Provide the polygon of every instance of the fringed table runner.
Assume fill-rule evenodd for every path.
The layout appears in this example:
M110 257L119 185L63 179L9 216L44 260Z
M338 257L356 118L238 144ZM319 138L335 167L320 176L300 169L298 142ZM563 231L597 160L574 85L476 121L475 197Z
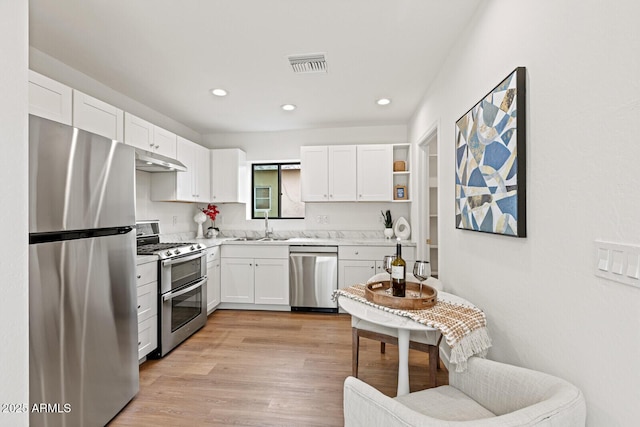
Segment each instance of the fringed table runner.
M466 368L467 358L476 355L484 357L491 343L486 326L486 318L484 312L474 306L447 300L446 293L438 292L438 302L432 307L420 310L402 310L379 305L369 301L365 297L365 284L357 284L347 288L335 290L333 296L335 301L340 295L393 314L409 318L419 323L439 330L451 348L450 362L456 364L456 372L463 372Z

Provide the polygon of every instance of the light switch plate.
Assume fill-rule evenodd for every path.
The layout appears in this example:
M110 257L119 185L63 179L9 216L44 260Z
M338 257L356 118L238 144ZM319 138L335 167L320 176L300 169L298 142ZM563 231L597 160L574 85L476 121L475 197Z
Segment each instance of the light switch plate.
M633 286L640 287L640 246L634 245L624 244L595 240L595 252L594 272L596 276L617 282Z

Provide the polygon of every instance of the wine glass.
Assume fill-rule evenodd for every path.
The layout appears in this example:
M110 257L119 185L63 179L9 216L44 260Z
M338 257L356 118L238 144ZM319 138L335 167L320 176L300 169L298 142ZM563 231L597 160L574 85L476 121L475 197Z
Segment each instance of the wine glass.
M429 261L422 261L418 260L420 261L415 261L413 270L413 274L420 282L420 297L422 297L422 291L423 281L429 278L431 274L431 270Z
M390 276L389 282L391 283L392 282L391 278L392 268L392 263L394 259L395 261L396 255L385 255L383 261L384 268L385 270Z

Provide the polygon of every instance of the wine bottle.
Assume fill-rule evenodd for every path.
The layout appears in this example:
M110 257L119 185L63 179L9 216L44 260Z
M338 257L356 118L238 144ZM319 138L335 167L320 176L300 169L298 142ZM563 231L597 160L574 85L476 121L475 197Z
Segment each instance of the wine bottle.
M406 285L405 277L406 263L403 259L401 255L401 240L399 237L397 240L396 254L396 258L392 262L392 295L395 297L405 297Z

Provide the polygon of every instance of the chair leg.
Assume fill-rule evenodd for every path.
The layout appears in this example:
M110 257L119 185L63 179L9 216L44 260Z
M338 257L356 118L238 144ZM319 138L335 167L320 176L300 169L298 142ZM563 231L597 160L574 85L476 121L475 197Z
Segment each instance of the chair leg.
M383 355L384 354L386 349L386 345L385 342L381 342L380 345L380 351Z
M439 363L439 347L431 345L429 348L429 382L432 388L437 386L437 371Z
M359 345L359 337L357 328L352 328L352 376L357 378L358 374L358 367Z

